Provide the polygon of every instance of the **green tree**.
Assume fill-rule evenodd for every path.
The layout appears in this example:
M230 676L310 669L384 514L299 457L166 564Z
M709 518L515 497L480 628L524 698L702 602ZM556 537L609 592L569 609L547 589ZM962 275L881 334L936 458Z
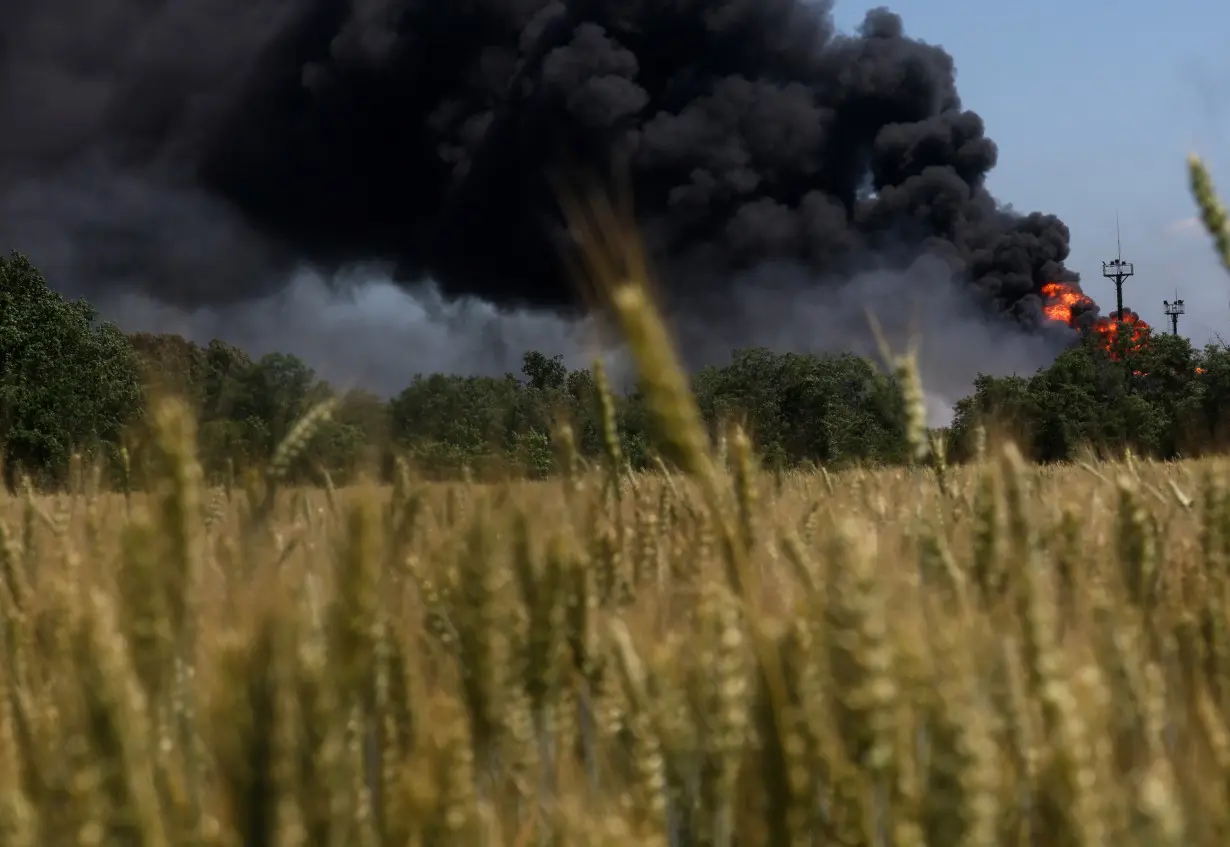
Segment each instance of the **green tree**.
M354 389L342 395L330 422L324 425L312 444L312 453L319 467L328 471L336 483L351 481L360 473L383 475L390 471L390 404L382 398L366 390Z
M267 442L256 447L268 457L297 421L316 403L331 395L331 389L317 381L314 371L304 362L294 355L273 353L265 356L251 366L244 369L238 378L228 417L237 420L252 418L264 423L267 433Z
M417 375L410 385L392 400L390 411L391 435L398 448L408 454L421 469L434 473L454 473L465 467L480 471L513 444L517 432L527 430L533 423L523 414L525 388L512 375L502 378L453 376L441 374Z
M563 357L558 354L552 357L548 357L539 351L527 351L523 357L522 373L528 380L531 388L539 390L559 390L564 388L567 380L568 372L562 361Z
M250 356L242 350L219 340L212 340L205 349L205 390L201 413L204 420L236 420L236 407L241 406L250 388L248 375L257 366Z
M904 454L904 419L899 389L890 378L877 372L870 362L849 354L819 356L810 354L778 353L760 348L736 351L729 365L704 368L694 379L699 406L713 430L735 420L747 429L767 462L774 465L789 465L807 461L840 464L863 462L882 463L899 461Z
M198 345L177 334L169 333L135 333L128 336L135 353L140 375L149 394L171 393L181 397L199 414L206 400L208 365L206 351Z
M1164 458L1174 455L1185 417L1190 416L1197 365L1186 341L1158 337L1117 361L1091 338L1061 353L1053 363L1029 378L978 376L973 395L958 402L951 432L955 458L968 458L972 431L979 425L992 435L1012 440L1034 459L1042 462L1071 460L1086 449L1115 455L1129 448L1139 454Z
M112 324L99 322L97 312L84 300L71 301L50 289L40 272L23 256L14 252L9 258L0 257L0 433L8 483L12 482L17 468L50 483L62 480L72 454L76 449L91 457L119 443L124 427L140 413L142 397L137 363L130 341Z

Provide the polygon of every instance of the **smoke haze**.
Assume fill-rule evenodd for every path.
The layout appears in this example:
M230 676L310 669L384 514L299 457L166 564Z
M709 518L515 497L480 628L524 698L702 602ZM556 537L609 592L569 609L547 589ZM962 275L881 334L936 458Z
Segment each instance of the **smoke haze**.
M356 272L354 281L326 281L310 273L299 274L285 290L252 302L194 309L163 305L141 295L125 294L103 305L109 312L123 314L132 331L174 332L202 344L215 337L240 347L255 357L274 352L292 353L308 361L322 378L343 389L359 387L390 396L405 388L417 373L452 373L497 376L507 373L519 374L524 352L535 348L549 355L562 354L569 368L588 368L596 356L618 368L623 357L617 345L601 343L593 321L530 311L502 312L485 302L472 299L447 302L430 287L410 292L378 276Z
M103 307L124 317L132 330L176 332L201 343L219 337L252 353L288 352L310 361L321 376L343 389L360 386L387 396L402 390L417 373L469 373L493 376L519 372L522 354L530 348L561 355L569 368L589 367L595 357L602 358L617 385L630 388L634 371L624 349L591 318L574 319L545 312L501 312L481 300L445 301L429 287L411 293L388 281L370 282L381 273L372 269L329 284L317 276L301 273L284 292L240 305L190 310L159 304L141 295L125 294ZM852 352L880 362L880 352L867 320L874 314L893 353L916 341L932 427L950 423L953 404L968 393L977 373L1028 375L1049 363L1072 339L1059 325L1038 333L1008 332L985 316L942 262L924 258L905 271L867 273L844 284L816 287L799 265L764 266L734 289L743 292L732 305L736 319L722 322L676 319L675 328L688 364L694 368L728 361L732 349L759 346L780 352Z

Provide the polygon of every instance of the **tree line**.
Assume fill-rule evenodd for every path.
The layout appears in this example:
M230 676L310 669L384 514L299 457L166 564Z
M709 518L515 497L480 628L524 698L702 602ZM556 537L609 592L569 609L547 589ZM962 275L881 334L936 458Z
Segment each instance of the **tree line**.
M83 300L71 301L52 290L31 262L15 253L0 260L0 440L8 485L20 474L44 485L63 483L76 455L139 482L147 450L143 421L151 398L170 392L184 397L198 415L200 456L205 471L215 483L263 466L300 417L328 398L335 402L333 413L289 472L295 479L347 481L364 472L384 474L400 456L424 474L442 477L548 476L560 468L559 434L564 423L582 460L598 459L606 449L596 373L567 369L559 356L527 351L519 373L493 377L423 374L390 399L361 390L338 392L295 355L271 354L256 359L221 340L201 346L174 334L123 334ZM979 377L973 394L957 403L952 427L938 433L955 461L968 457L987 433L1013 439L1037 461L1066 461L1084 453L1134 453L1162 458L1199 455L1223 449L1230 435L1230 350L1217 344L1197 351L1183 337L1159 336L1113 356L1089 338L1031 377ZM771 467L897 464L909 460L905 404L894 376L852 354L811 355L751 349L735 351L727 364L703 369L692 376L697 400L716 438L734 421L751 434L763 462ZM612 397L620 452L633 470L653 466L655 434L639 390Z

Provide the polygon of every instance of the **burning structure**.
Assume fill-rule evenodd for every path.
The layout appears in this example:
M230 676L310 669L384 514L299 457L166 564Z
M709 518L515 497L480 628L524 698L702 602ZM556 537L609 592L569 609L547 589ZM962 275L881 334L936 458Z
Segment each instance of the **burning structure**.
M1097 308L1092 299L1070 284L1058 282L1049 282L1044 285L1042 292L1045 299L1044 314L1048 320L1062 323L1075 329L1085 330L1093 334L1113 360L1120 360L1124 352L1138 351L1147 343L1152 331L1151 326L1132 310L1125 308L1121 314L1115 313L1090 320L1085 318Z
M1088 296L1069 284L1051 282L1042 287L1046 301L1044 312L1047 319L1089 333L1113 361L1120 361L1126 356L1142 352L1148 347L1153 335L1153 328L1136 313L1129 309L1096 318L1089 317L1097 307ZM1146 376L1143 372L1137 370L1132 373L1137 376ZM1195 371L1197 375L1205 373L1199 366ZM1167 301L1168 313L1171 304Z

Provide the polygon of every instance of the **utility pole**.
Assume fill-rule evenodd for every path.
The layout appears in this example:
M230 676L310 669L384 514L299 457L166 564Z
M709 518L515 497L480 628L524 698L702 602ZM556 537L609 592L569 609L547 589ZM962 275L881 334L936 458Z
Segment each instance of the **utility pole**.
M1185 305L1183 300L1177 298L1177 290L1175 301L1163 301L1165 314L1170 318L1172 326L1172 334L1177 336L1177 326L1179 316L1185 314Z

